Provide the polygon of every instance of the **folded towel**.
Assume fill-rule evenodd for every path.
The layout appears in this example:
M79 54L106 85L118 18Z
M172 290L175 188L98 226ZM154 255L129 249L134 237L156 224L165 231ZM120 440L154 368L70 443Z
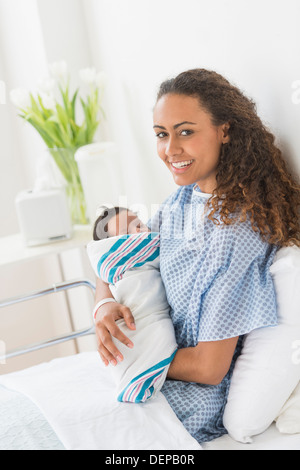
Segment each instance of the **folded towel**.
M134 347L130 349L114 338L114 342L124 357L123 361L111 369L117 385L117 400L127 402L143 402L156 395L161 388L166 378L169 366L176 352L177 348L173 325L169 313L169 307L159 270L159 233L143 232L138 234L123 235L89 243L87 247L88 255L96 275L109 284L110 289L116 301L129 307L135 319L136 330L132 331L126 325L123 319L117 321L118 326L133 343Z

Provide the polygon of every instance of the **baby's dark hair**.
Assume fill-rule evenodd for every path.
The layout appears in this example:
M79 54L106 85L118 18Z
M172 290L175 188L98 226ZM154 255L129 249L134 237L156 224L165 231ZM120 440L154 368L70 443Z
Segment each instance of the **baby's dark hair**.
M93 233L93 240L94 240L98 241L103 239L111 237L110 236L108 232L108 227L107 225L110 219L115 216L119 214L120 212L125 210L128 211L128 209L123 207L112 207L110 208L105 208L101 214L96 220L94 224Z

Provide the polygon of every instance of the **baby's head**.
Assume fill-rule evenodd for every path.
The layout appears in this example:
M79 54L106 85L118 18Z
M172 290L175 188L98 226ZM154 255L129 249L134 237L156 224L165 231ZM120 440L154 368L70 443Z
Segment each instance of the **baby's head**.
M150 231L146 225L142 223L135 213L131 211L126 208L120 207L114 207L110 208L106 208L103 212L97 219L95 222L93 232L93 240L100 240L111 237L126 234L133 234L141 232Z

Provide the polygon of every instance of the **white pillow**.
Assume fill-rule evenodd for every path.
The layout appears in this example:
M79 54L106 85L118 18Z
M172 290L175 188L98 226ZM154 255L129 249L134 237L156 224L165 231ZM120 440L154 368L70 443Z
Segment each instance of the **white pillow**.
M281 248L277 253L273 264L270 269L273 278L276 291L279 319L278 326L258 329L252 331L246 336L242 352L237 360L233 374L227 403L224 414L224 425L231 437L236 440L244 443L252 441L251 437L265 431L278 416L281 410L300 380L300 361L295 360L295 350L300 340L300 249L294 246Z
M296 433L300 433L300 382L280 412L279 416L276 421L276 425L278 429L281 433L292 434Z

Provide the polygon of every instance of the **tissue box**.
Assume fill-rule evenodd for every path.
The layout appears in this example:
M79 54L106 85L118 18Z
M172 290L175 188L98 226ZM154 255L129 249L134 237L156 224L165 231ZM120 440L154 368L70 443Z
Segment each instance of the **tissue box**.
M71 238L72 234L72 225L65 190L62 188L39 191L36 192L31 190L24 191L18 194L15 201L17 214L21 231L24 241L27 246L32 246L44 244L66 239Z

